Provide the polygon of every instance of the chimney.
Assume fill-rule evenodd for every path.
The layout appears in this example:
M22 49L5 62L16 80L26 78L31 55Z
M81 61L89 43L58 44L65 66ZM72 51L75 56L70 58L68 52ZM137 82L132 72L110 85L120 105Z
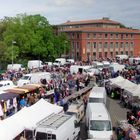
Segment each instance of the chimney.
M105 20L109 20L109 17L104 17L101 19Z

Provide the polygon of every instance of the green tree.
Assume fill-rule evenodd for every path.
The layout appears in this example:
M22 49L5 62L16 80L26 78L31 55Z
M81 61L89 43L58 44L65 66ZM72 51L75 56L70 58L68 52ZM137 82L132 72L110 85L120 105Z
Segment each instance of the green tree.
M6 59L2 61L4 61L8 63L11 63L12 50L13 52L13 58L15 63L21 62L33 59L40 59L44 61L45 61L51 58L51 60L62 55L64 52L68 52L69 48L69 42L65 34L63 33L58 34L60 35L55 35L52 27L48 22L46 18L40 15L31 15L21 14L14 17L5 17L0 23L0 32L1 36L0 40L4 45L1 46L5 47L5 53L3 53L3 57ZM12 43L13 41L17 42L13 45ZM2 58L0 58L1 62Z
M58 57L59 55L59 57L63 54L67 54L69 51L70 47L70 43L65 33L59 33L59 34L55 36L55 47L57 48L56 51Z

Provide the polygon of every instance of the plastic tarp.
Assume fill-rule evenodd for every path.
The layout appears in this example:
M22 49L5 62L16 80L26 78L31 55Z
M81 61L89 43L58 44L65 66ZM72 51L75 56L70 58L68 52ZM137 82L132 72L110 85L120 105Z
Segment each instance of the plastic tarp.
M125 80L122 84L121 87L122 88L126 90L131 90L136 88L138 86L136 84L126 79Z
M133 91L137 88L137 84L134 83L126 79L122 85L121 84L121 88L125 90L127 93L128 94L132 96L136 96Z
M17 94L11 93L3 93L1 94L0 95L0 101L5 100L3 101L8 101L6 100L11 99L18 96Z
M121 86L122 84L125 80L123 77L119 76L115 78L111 78L110 81L112 85Z
M134 91L137 87L137 84L134 83L128 80L123 78L124 77L119 76L116 78L110 79L112 85L115 85L125 90L125 92L126 90L128 94L132 96L136 96L134 92Z
M137 85L137 87L133 89L132 94L133 92L133 96L138 96L140 99L140 85Z
M17 88L11 88L13 89L8 89L4 91L9 92L17 94L23 94L27 93L25 90ZM29 91L28 90L28 92L29 92Z
M21 89L26 89L30 92L35 90L41 87L41 85L39 84L28 84L27 85L23 85L23 86L19 88Z
M23 123L20 118L23 117L27 109L26 107L24 108L18 112L14 115L2 121L0 121L0 140L11 140L13 139L21 133L24 129Z

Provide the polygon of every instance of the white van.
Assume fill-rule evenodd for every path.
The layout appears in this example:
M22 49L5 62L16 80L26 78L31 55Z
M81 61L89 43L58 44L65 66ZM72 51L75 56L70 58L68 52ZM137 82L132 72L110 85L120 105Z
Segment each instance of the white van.
M137 58L129 58L129 63L132 64L140 64L140 57L135 57Z
M104 104L102 103L88 103L86 111L86 126L88 130L88 138L91 139L109 139L111 140L113 136L112 126L112 122L111 121L110 116Z
M91 76L95 75L99 75L100 74L100 70L96 68L92 67L87 70L87 74Z
M36 129L35 136L35 140L76 140L78 137L79 131L80 133L80 128L76 126L75 121L75 116L72 116L64 114L53 114L41 121L37 124L39 126Z
M104 69L103 68L103 63L96 61L94 61L93 64L94 67L100 70Z
M66 59L64 58L58 58L54 60L56 61L52 64L55 66L59 66L57 67L62 66L66 64Z
M46 65L50 67L54 64L51 62L45 62Z
M84 66L75 65L71 65L70 68L70 73L73 74L73 73L77 74L77 72L80 72L82 74L87 74L87 70L93 66L86 65Z
M78 101L80 102L76 101L78 102L72 102L74 103L70 104L68 109L66 113L66 114L71 115L75 115L77 123L79 123L82 119L84 116L84 105L83 101Z
M120 55L116 55L116 59L121 60L130 58L129 57L129 56L124 54Z
M17 81L17 86L20 87L27 84L36 84L41 82L41 79L46 79L46 81L50 81L51 79L51 74L48 72L38 72L36 73L32 73L24 75L21 79L19 79L18 83Z
M114 72L121 71L125 68L125 65L122 65L118 63L111 63L110 68L109 67L110 71Z
M21 70L25 70L25 69L22 64L8 64L7 66L7 70L13 70L17 71Z
M105 68L109 68L110 66L110 62L106 61L102 61L104 69Z
M37 68L41 69L44 67L42 66L44 66L42 61L38 60L29 60L27 65L28 69L32 69L30 70L35 69L39 69Z
M71 64L74 64L75 63L74 59L68 59L65 61Z
M104 87L99 87L95 86L95 88L94 86L90 92L88 100L88 103L102 103L106 104L106 100L107 96L106 98L107 94L106 96L106 91Z

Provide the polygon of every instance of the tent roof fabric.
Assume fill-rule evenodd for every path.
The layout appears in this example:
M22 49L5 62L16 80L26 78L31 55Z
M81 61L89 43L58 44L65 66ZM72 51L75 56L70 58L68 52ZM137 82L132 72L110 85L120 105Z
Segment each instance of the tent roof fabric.
M125 80L123 77L119 76L115 78L111 78L110 81L113 85L114 84L122 82Z
M27 84L29 85L25 85L19 88L21 89L25 89L29 90L29 92L33 91L39 88L40 87L42 86L38 84Z
M0 140L11 140L21 133L24 129L27 129L32 130L36 128L37 127L37 123L46 117L47 117L52 114L55 113L55 114L59 113L63 111L63 108L59 106L52 104L48 102L43 99L40 99L38 102L33 105L29 107L25 107L12 116L2 121L0 121L0 132L1 132L0 136Z
M134 96L138 96L140 99L140 85L137 85L137 87L133 89L133 94Z
M18 94L24 94L35 90L39 88L40 87L42 86L38 84L27 84L29 85L25 85L19 88L20 87L16 87L5 90L4 91Z
M4 91L9 92L17 94L23 94L27 93L23 90L21 90L17 88L11 88L13 89L8 89Z
M11 99L18 96L18 94L10 93L2 93L4 94L0 94L0 101L4 100L5 101L9 99Z
M17 87L13 89L17 90L22 91L26 93L30 92L29 91L28 89L24 89Z
M19 117L20 116L24 115L24 112L25 114L27 108L26 107L22 109L14 115L0 122L0 132L1 132L0 136L0 140L11 140L13 139L18 135L24 130L24 127Z
M126 90L128 94L132 96L137 96L138 93L140 93L140 92L137 93L136 94L136 89L138 89L138 85L134 83L132 83L132 82L128 80L123 78L124 77L119 76L116 78L110 79L112 85L115 85L125 90L125 92ZM140 88L139 89L140 91Z
M24 125L26 129L33 129L35 128L37 123L41 120L50 115L53 113L59 113L63 111L63 108L57 105L52 104L48 102L43 99L40 99L38 102L33 105L29 107L28 108L28 112L24 119L24 120L28 120L29 121L24 124Z

